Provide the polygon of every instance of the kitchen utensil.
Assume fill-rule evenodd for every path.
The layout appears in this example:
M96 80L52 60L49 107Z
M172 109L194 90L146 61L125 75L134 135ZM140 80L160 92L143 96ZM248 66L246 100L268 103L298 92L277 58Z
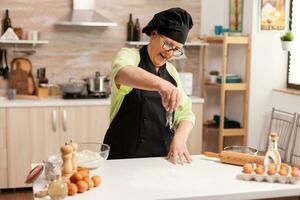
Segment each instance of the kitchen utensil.
M230 151L221 151L220 153L208 152L204 152L204 155L208 157L214 157L219 158L222 163L225 163L237 165L241 165L241 166L247 163L251 163L264 164L264 156L256 156L238 152Z
M87 83L87 88L88 92L93 93L106 93L106 87L108 83L108 80L106 76L101 76L100 72L96 72L94 77L91 77L86 79Z
M59 84L63 92L69 94L78 94L82 93L86 85L86 82L81 80L77 80L74 78L70 78L68 82L67 83Z
M77 160L78 167L93 169L100 167L105 161L108 157L110 149L110 146L105 144L92 142L81 142L83 143L78 143Z
M7 59L7 51L5 48L4 53L5 67L4 66L3 77L6 79L8 79L9 75L9 69Z
M30 61L28 59L24 58L15 58L12 62L11 66L10 83L10 88L18 89L17 90L17 94L29 95L33 95L35 91L35 87L32 72L32 65Z
M257 155L258 150L254 148L245 146L228 146L223 149L226 151L232 151L236 152L243 153L251 155Z

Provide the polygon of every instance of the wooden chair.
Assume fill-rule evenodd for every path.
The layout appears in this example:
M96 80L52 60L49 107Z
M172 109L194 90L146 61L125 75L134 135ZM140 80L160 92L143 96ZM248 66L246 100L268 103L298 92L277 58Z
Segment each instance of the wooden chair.
M291 149L289 162L290 164L300 166L300 114L297 115L296 125L293 133L292 140L292 145Z
M291 113L273 108L272 109L270 123L269 128L268 135L270 135L270 133L275 132L279 135L278 142L278 149L281 156L281 160L284 162L289 162L290 158L288 155L290 144L291 138L293 133L297 118L297 114L295 113ZM269 140L268 139L267 146L268 147Z

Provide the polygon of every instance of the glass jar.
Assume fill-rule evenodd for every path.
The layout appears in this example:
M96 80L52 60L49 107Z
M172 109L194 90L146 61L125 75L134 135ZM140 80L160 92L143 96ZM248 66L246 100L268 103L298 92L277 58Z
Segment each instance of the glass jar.
M66 182L61 178L61 168L62 162L61 160L57 160L57 161L52 163L54 168L53 171L55 175L54 176L54 180L49 183L48 190L48 194L52 200L60 200L64 199L67 195L68 191Z

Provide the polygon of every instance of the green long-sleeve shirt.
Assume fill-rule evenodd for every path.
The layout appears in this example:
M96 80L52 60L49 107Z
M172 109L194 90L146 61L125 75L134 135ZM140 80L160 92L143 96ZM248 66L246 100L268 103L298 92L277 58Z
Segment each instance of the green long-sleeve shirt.
M115 77L119 70L126 66L138 66L140 61L140 57L139 50L134 48L122 48L117 54L114 58L112 64L112 74L111 72L112 88L111 104L110 113L110 122L115 117L121 106L125 96L134 88L124 85L120 85L118 89L115 83ZM177 72L175 68L171 63L167 62L166 64L166 68L169 73L177 83L177 87L179 91L181 96L181 100L178 108L175 112L174 118L174 122L175 128L178 126L181 121L185 120L190 121L193 125L195 122L195 117L191 109L192 105L190 98L186 95L182 87L182 85Z

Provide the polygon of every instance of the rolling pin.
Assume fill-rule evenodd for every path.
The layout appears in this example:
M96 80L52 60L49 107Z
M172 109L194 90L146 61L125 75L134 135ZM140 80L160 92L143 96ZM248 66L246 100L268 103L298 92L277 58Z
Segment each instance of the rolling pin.
M241 165L241 166L247 163L254 163L263 165L264 163L264 156L256 156L243 153L240 153L232 151L221 151L220 153L208 152L204 152L204 155L208 157L214 157L219 158L222 163L232 164L237 165Z

